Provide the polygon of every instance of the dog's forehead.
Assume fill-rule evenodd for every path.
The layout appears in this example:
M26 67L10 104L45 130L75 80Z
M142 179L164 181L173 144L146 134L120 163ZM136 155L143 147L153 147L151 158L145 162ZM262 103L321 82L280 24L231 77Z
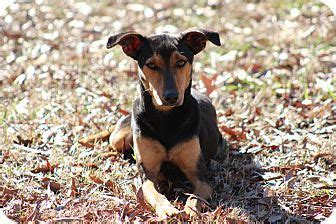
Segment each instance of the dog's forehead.
M161 34L158 34L151 36L148 37L150 47L151 47L153 54L159 54L165 61L169 61L170 56L171 56L174 51L177 51L187 57L188 61L191 62L193 61L193 55L189 48L184 43L182 40L181 34L176 34L165 33Z
M161 34L158 34L148 37L149 41L151 46L154 51L159 51L163 50L166 51L177 50L179 43L179 39L180 41L179 35L175 34L172 34L165 33Z

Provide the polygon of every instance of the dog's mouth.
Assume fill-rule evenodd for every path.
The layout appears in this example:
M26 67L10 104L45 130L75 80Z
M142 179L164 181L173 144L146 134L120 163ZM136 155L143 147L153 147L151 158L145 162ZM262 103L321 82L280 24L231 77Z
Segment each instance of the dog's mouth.
M172 102L163 101L163 106L175 107L183 105L182 104L182 100L176 100L178 101Z
M165 111L170 110L174 108L182 105L183 103L183 99L179 98L176 100L172 101L167 101L163 99L160 97L153 97L152 99L153 103L157 109Z

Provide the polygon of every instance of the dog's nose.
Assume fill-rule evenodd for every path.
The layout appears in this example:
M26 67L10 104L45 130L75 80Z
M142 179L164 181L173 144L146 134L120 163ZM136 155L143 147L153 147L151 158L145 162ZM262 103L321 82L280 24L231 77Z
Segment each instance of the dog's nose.
M163 95L165 101L170 104L175 104L177 102L178 98L178 94L176 90L166 90Z

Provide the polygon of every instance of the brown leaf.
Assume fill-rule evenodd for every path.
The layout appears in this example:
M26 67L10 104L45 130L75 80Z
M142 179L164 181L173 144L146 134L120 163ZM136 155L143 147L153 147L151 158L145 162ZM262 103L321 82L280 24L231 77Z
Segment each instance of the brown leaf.
M106 158L112 157L118 155L118 152L116 151L111 151L113 152L108 152L100 154L100 155L102 158L103 159L108 159Z
M231 108L230 108L225 112L225 116L232 116L230 115L234 114L234 110Z
M54 173L54 169L59 166L58 165L58 164L52 166L46 158L46 164L42 166L36 168L31 171L33 173L45 173L49 172Z
M255 113L258 115L262 115L261 108L260 107L256 107L255 109Z
M57 192L62 188L61 184L58 183L54 181L49 179L50 178L43 178L42 181L42 185L44 188L48 188L49 185L50 189L51 190L56 193Z
M210 95L213 91L217 89L216 85L214 84L216 79L217 79L218 74L213 75L211 78L208 78L206 75L202 74L201 73L201 78L200 76L202 83L203 81L204 87L205 85L207 95Z
M4 195L8 194L11 195L16 195L18 193L18 189L12 189L0 186L0 192Z
M76 163L72 165L75 166L86 167L91 168L98 169L98 165L94 163Z
M115 188L115 184L110 180L108 180L105 184L105 186L111 189L114 189Z
M16 136L17 139L13 141L15 144L21 145L28 146L32 145L33 141L33 139L25 139L23 138L19 135Z
M125 116L130 114L127 110L121 109L120 110L119 108L118 113L121 113L122 115L126 115Z
M222 208L222 206L218 206L213 213L214 217L220 217L224 212Z
M77 190L76 182L74 177L71 177L71 183L70 196L74 197L78 195L79 195L78 188Z
M19 32L9 31L3 30L2 32L7 38L16 40L24 36L21 34L23 33Z
M224 125L221 125L220 128L222 131L229 135L230 135L231 138L237 140L246 140L246 135L242 130L241 132L237 131L234 130Z
M148 211L151 211L151 207L146 203L143 192L142 187L140 187L139 190L138 190L136 195L137 201L141 206L144 209Z
M252 63L247 69L248 72L251 73L257 73L261 70L262 66L261 64Z
M104 181L97 177L92 175L90 175L90 177L91 181L92 181L97 184L103 184L104 182Z

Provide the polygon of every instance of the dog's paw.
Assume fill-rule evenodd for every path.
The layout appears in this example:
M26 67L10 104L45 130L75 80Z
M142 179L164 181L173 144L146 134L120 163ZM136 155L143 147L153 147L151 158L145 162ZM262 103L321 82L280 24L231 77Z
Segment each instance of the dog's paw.
M161 218L165 219L174 215L178 214L179 212L179 210L175 208L172 204L165 202L163 203L157 204L157 205L155 210L157 215Z
M189 197L186 202L184 209L185 213L189 215L190 216L198 216L200 214L201 208L201 204L199 200L195 198Z

